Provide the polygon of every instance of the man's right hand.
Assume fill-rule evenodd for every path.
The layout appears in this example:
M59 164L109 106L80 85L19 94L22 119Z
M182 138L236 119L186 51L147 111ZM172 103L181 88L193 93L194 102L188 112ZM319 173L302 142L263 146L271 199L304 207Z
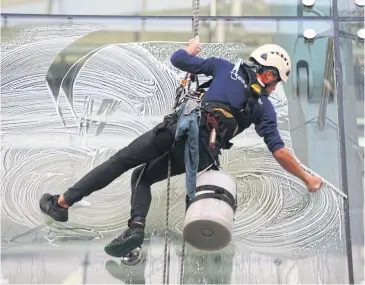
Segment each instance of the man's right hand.
M188 45L185 49L189 54L195 56L199 53L201 49L200 45L199 36L197 36L194 38L189 40Z
M274 157L285 170L294 175L303 181L306 185L309 192L315 192L319 190L322 186L324 182L322 178L308 174L302 167L300 163L296 159L287 148L283 147L283 148L276 150L273 154Z
M324 182L322 178L315 176L312 175L308 176L305 183L309 192L315 192L319 190L323 186Z

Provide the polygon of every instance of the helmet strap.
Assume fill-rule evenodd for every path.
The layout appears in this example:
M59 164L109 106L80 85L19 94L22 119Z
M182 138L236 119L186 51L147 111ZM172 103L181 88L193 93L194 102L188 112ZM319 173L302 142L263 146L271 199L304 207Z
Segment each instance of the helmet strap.
M259 72L256 73L257 78L260 79L261 82L263 82L263 78L262 74L266 72L269 72L274 73L274 71L268 70L264 70L262 69L266 67L261 67L259 71ZM263 83L264 88L265 87L269 87L267 86L273 85L281 81L280 78L281 77L277 77L277 78L265 83ZM272 76L275 76L276 78L275 74Z

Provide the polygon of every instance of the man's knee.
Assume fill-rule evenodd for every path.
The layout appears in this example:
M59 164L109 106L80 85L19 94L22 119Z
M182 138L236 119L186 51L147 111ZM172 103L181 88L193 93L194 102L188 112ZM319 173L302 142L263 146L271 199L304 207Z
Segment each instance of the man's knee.
M137 182L138 182L140 175L141 175L144 168L144 165L142 165L138 167L133 170L131 177L131 185L132 191L135 187Z

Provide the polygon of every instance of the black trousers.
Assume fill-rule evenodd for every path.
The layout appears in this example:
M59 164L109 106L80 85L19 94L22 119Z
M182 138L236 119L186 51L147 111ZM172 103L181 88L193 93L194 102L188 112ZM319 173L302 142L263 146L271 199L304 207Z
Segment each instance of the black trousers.
M132 192L131 199L131 216L128 225L132 222L144 222L148 213L151 202L151 185L167 178L168 170L168 151L171 150L171 176L173 176L185 173L184 152L184 142L177 142L173 146L176 129L176 122L171 120L167 120L134 140L134 141L88 173L72 187L69 188L64 194L65 201L70 206L92 193L105 187L128 170L136 167L132 174L131 183ZM199 172L208 167L219 154L219 149L208 152L206 146L208 146L209 136L209 132L205 127L201 127L200 132L200 143ZM146 167L137 186L136 183L141 172L147 162L149 162Z

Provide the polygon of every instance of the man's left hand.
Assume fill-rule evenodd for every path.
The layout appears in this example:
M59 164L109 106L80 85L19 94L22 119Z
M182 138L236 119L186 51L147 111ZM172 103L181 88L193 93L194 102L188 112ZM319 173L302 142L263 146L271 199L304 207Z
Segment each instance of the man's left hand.
M306 182L306 185L309 192L315 192L319 190L323 186L324 182L322 178L321 177L313 176L309 176L309 177Z
M194 38L189 40L188 45L185 49L189 54L194 56L198 54L201 50L199 38L199 36L197 36Z

